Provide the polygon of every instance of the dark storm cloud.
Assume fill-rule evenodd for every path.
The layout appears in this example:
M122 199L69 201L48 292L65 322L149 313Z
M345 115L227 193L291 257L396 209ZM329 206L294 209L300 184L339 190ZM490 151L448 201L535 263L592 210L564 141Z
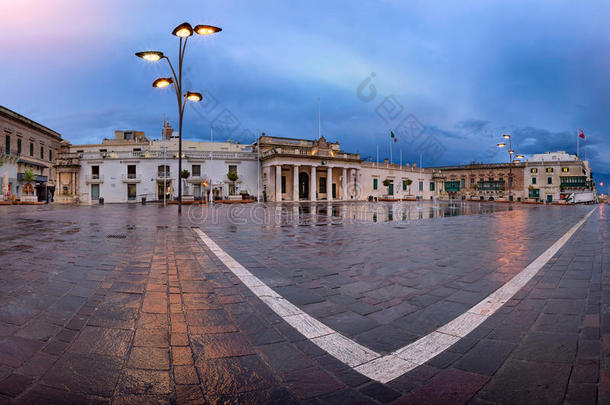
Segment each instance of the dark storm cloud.
M177 127L175 100L170 93L153 90L149 84L157 77L170 74L166 65L145 63L132 55L139 49L161 49L173 57L177 42L169 33L174 25L188 19L221 25L225 30L216 36L192 39L189 43L185 71L189 88L206 92L217 102L218 109L206 111L203 104L186 108L184 135L186 139L209 139L210 125L217 126L216 139L234 139L245 142L264 130L271 135L312 138L318 135L317 98L321 98L322 132L328 139L340 141L344 149L375 159L377 146L381 160L393 152L394 162L402 151L403 161L418 161L422 149L404 139L392 146L388 133L399 124L380 119L379 104L389 97L396 101L402 117L412 114L424 126L425 136L435 138L445 150L437 160L439 164L505 160L505 154L495 146L503 133L512 133L516 151L527 154L558 150L575 153L577 128L583 128L588 137L581 145L581 155L588 155L596 172L609 172L610 152L605 131L610 125L610 29L606 22L610 4L602 2L510 1L430 1L424 2L364 1L354 8L351 2L210 2L180 1L168 13L165 2L154 0L91 2L56 0L52 6L35 0L6 0L0 3L0 15L6 16L0 30L5 46L0 72L5 79L0 84L0 103L55 129L73 143L98 142L117 129L138 129L158 138L164 114ZM366 89L374 89L375 97L369 102L357 97L357 88L369 77ZM233 127L223 129L217 124L230 113ZM430 160L430 153L423 153L424 163ZM22 26L37 26L23 33Z

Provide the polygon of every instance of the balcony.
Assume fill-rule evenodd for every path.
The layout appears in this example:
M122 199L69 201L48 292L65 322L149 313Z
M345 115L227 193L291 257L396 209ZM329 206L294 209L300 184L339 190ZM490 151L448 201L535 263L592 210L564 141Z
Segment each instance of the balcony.
M157 172L156 180L162 182L171 180L172 176L172 175L170 171L162 172L164 171L161 171Z
M86 178L86 183L89 184L100 184L104 182L104 176L102 175L87 175Z
M447 181L444 183L444 187L445 191L450 192L456 192L460 190L460 182L458 181Z
M47 182L47 176L40 175L36 174L34 179L33 182ZM18 173L17 176L17 180L20 181L25 181L24 178L24 173Z
M503 191L505 188L505 183L502 179L502 181L494 181L491 180L487 181L480 181L476 184L478 184L478 190L481 191Z
M123 174L123 175L122 179L124 183L133 184L142 182L141 181L141 175L137 175L132 173L128 174Z

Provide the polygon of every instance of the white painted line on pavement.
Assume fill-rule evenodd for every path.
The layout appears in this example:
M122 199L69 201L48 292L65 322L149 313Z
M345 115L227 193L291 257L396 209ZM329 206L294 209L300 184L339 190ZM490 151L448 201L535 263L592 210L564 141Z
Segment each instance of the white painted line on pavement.
M492 315L532 279L538 272L561 248L593 213L597 208L593 208L556 242L509 281L461 315L434 331L412 343L384 356L353 341L302 311L256 277L223 250L200 229L194 228L195 232L211 251L258 297L276 313L303 335L325 351L367 377L382 383L386 383L423 364L450 347L472 331Z

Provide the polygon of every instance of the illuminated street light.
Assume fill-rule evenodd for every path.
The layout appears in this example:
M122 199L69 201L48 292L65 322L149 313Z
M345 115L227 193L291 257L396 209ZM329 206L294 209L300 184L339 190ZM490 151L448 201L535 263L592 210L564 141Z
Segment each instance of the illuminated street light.
M173 77L167 78L159 78L153 82L153 87L161 88L173 85L177 97L179 117L178 156L178 177L182 171L182 131L183 117L186 100L193 102L198 102L202 100L201 93L188 91L183 93L182 82L182 73L183 61L188 40L195 31L199 35L210 35L221 31L221 28L209 25L197 25L194 32L192 27L189 23L185 22L176 27L171 33L179 38L178 61L178 70L174 69L171 60L161 52L157 51L151 51L137 52L136 56L151 62L155 62L161 59L166 59L172 72ZM181 214L182 210L182 182L180 176L177 181L178 185L178 213Z
M502 136L506 139L510 139L512 137L510 135L506 134L505 134Z
M518 154L517 156L516 154L516 159L523 159L524 157L524 155Z
M148 61L155 62L159 60L164 57L164 53L157 51L146 51L142 52L137 52L135 55L139 57Z
M163 88L168 86L172 84L173 83L173 79L171 78L158 78L160 79L156 79L153 83L152 86L158 88Z
M221 28L209 25L197 25L194 29L195 32L200 35L209 35L222 31L222 29Z
M507 145L504 143L498 143L497 146L500 147L504 147Z
M202 100L202 96L201 93L195 92L186 92L185 97L190 101L194 102L198 102Z
M185 22L176 27L173 31L172 34L181 38L185 38L189 37L193 35L193 29L191 25L189 23Z

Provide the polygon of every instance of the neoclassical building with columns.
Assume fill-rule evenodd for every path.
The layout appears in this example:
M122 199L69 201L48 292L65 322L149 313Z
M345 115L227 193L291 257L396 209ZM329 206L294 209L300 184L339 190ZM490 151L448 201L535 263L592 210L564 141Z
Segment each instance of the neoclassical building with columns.
M361 192L361 167L359 154L343 152L340 148L338 142L330 143L323 136L317 140L309 140L267 136L263 135L259 140L262 171L263 197L270 201L314 201L353 200L362 199Z

